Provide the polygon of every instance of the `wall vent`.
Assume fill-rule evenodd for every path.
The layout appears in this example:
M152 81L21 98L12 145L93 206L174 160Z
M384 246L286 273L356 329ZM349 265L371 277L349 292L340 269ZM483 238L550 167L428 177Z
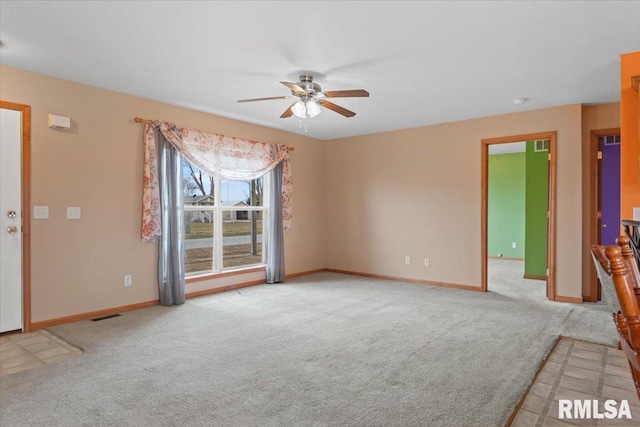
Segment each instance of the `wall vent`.
M90 320L95 322L98 321L104 320L121 316L121 314L117 313L115 314L113 314L91 319Z
M618 135L611 135L613 136L608 136L602 137L603 143L603 145L607 146L612 145L619 145L620 143L620 136Z
M549 150L549 144L550 140L548 139L544 139L546 140L535 140L534 143L534 152L550 151Z

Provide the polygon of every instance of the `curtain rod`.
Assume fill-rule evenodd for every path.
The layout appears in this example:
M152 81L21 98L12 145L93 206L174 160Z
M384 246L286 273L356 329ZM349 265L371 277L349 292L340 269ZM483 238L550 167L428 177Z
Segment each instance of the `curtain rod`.
M138 117L135 117L134 120L135 122L140 123L151 124L152 122L151 120ZM290 146L288 147L289 151L295 151L295 147L292 147Z

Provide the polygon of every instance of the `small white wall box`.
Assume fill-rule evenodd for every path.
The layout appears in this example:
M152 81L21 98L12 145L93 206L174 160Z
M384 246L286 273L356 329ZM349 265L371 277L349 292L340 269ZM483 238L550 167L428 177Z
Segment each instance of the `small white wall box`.
M71 125L71 122L69 117L59 116L51 114L49 114L48 117L48 126L51 128L66 129L70 129Z

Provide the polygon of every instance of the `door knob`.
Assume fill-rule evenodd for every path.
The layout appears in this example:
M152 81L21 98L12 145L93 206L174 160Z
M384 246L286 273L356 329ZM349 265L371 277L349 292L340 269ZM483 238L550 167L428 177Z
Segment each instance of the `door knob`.
M606 228L607 226L608 225L604 224L603 223L602 228Z
M16 216L16 212L12 210L11 210L7 212L7 216L10 218L15 218Z
M7 228L8 232L8 233L13 234L17 232L17 227L13 226L11 226Z

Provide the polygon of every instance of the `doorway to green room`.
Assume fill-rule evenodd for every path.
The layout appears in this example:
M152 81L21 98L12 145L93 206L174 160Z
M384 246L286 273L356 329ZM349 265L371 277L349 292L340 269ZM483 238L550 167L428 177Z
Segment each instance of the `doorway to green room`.
M555 132L482 140L482 246L482 290L501 289L513 284L515 292L535 287L540 296L555 300L553 221L553 194L555 171L552 152L555 145ZM538 286L536 280L545 282L544 286Z

